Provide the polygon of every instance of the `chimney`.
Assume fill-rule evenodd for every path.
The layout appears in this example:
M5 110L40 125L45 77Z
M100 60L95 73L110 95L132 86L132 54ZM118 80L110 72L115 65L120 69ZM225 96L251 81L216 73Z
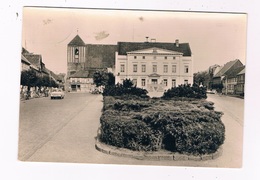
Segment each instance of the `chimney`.
M175 42L176 47L179 47L179 39L176 39Z
M150 42L149 41L149 37L147 35L146 37L146 43Z

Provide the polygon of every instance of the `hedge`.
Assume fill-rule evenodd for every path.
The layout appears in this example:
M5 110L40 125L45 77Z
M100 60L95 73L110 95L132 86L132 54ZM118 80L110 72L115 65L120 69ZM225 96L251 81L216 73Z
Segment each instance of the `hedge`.
M164 149L169 151L197 155L213 153L224 143L225 137L225 127L221 120L222 113L220 112L214 111L214 103L204 100L206 99L185 101L178 101L158 99L148 99L144 100L136 99L122 100L114 97L104 96L104 104L103 113L100 119L101 121L101 141L108 144L133 150L155 151L157 150Z

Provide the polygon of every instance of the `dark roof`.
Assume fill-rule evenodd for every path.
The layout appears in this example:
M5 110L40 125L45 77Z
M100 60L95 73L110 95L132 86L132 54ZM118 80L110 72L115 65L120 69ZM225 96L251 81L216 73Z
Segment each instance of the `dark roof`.
M245 67L246 66L243 66L236 68L232 70L227 73L226 74L227 78L233 78L237 76L239 72L240 73Z
M231 61L229 62L224 65L214 77L220 77L224 75L229 71L231 67L235 67L235 65L238 67L240 67L244 65L240 62L241 61L237 59L233 61Z
M22 52L20 53L25 54L30 52L27 50L23 47L22 48Z
M24 54L24 57L32 64L39 68L41 68L41 55L34 54L28 53L30 54L26 53L28 54Z
M86 45L88 52L87 57L88 59L89 67L96 68L100 68L113 67L115 64L115 53L117 50L117 45L98 45L88 44Z
M191 56L191 50L189 44L190 43L179 43L179 45L177 48L176 43L172 43L154 42L118 42L118 54L121 55L126 55L127 53L128 52L145 49L152 48L154 47L168 50L173 51L175 51L183 53L183 56Z
M75 39L72 39L68 45L84 46L85 46L85 44L83 40L81 39L79 35L77 35L73 38Z
M30 65L31 64L22 54L21 57L22 62L24 62L26 64Z
M89 76L89 71L85 70L81 70L79 71L78 71L74 74L69 77L73 78L88 78Z

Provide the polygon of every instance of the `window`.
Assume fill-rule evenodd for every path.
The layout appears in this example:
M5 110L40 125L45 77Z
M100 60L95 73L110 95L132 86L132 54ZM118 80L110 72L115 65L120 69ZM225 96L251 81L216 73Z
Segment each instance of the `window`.
M137 64L134 64L133 67L133 72L137 72Z
M153 73L156 73L157 71L157 65L153 65Z
M165 56L164 58L166 61L167 57L167 56Z
M156 79L152 79L151 82L152 80L152 84L158 84L158 80Z
M79 49L77 48L75 48L74 52L74 56L76 59L79 58Z
M164 85L167 86L167 79L164 79L163 82Z
M176 87L176 79L172 79L172 87Z
M132 81L134 86L137 86L137 79L133 79Z
M172 73L176 73L176 65L172 65Z
M168 65L164 65L163 73L164 71L164 73L168 73Z
M137 59L137 56L134 56L134 59Z
M126 65L122 64L120 66L120 72L125 72L125 66Z
M145 59L145 56L144 56L141 58Z
M141 85L144 86L145 86L145 81L146 83L145 79L141 79Z
M187 65L185 65L184 69L184 73L189 73L189 66Z
M184 84L187 85L188 85L188 80L184 80Z
M176 58L177 57L173 57L174 61Z
M142 65L142 72L146 72L146 65Z

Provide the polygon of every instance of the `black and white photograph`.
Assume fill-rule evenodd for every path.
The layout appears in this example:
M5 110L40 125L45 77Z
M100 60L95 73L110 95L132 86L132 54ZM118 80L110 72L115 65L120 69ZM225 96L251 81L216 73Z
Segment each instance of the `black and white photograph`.
M92 1L81 2L68 0L47 2L26 0L22 2L11 1L4 3L0 11L1 23L1 71L2 75L1 102L2 112L0 129L1 135L0 159L1 167L0 179L101 179L181 179L200 180L217 179L221 180L236 179L258 179L259 159L259 125L257 108L259 100L258 63L259 55L257 46L260 28L257 18L259 12L255 0L247 2L230 0L215 2L204 0L142 1L137 2L119 1Z
M246 33L247 15L236 13L215 13L159 11L51 8L37 7L24 7L22 37L19 130L19 161L114 164L181 166L204 167L238 168L242 166L244 110L244 95L246 71Z

